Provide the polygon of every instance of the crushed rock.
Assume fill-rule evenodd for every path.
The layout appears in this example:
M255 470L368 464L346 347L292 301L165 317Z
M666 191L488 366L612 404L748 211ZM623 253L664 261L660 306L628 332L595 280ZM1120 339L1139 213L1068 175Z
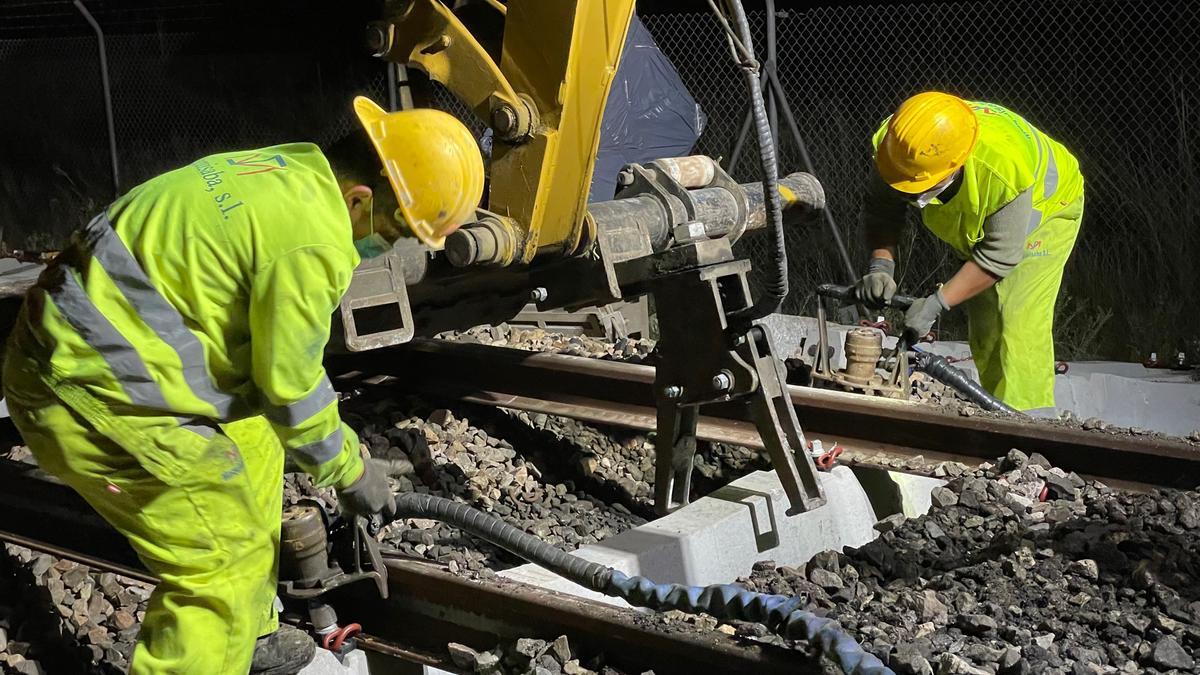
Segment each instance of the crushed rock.
M468 646L456 643L449 643L446 648L454 664L462 669L483 675L625 675L625 671L606 665L604 654L585 655L578 653L565 634L553 640L530 638L520 638L506 641L489 650L477 651ZM642 675L653 675L650 670Z
M0 594L0 672L36 675L69 672L96 674L121 673L127 670L152 585L10 544L5 544L0 560L3 590Z
M1193 672L1200 649L1200 491L1159 490L1146 494L1123 493L1049 466L1045 461L1014 450L1000 461L951 479L940 496L929 514L902 522L863 547L819 554L803 567L780 567L760 563L739 583L758 591L797 595L856 635L865 646L900 673L1132 673Z
M389 481L397 492L417 491L454 499L493 515L552 544L568 550L595 543L646 521L620 503L609 503L582 490L569 478L559 481L492 429L479 427L443 408L433 409L413 398L402 402L387 398L376 402L352 401L343 405L343 418L360 433L360 439L372 457L388 460L392 469ZM447 525L432 520L408 519L385 528L381 541L404 554L447 564L451 571L487 576L522 562L503 551ZM319 499L331 508L336 507L336 495L329 489L315 490L306 475L297 473L285 478L285 503L290 504L303 497Z
M435 338L453 342L470 343L532 351L557 353L642 364L652 364L654 360L653 354L655 342L647 339L621 338L612 342L599 338L587 336L570 336L551 332L538 328L523 328L501 324L497 326L482 326L462 331L452 331L439 334Z

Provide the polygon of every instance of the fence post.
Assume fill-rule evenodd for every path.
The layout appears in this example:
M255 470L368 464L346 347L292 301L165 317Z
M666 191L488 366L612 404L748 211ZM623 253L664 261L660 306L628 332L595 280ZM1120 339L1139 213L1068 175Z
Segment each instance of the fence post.
M114 198L120 196L120 189L119 170L111 92L104 34L99 24L85 6L81 0L74 0L73 3L95 32L98 40L99 57L110 153L111 169L114 193Z

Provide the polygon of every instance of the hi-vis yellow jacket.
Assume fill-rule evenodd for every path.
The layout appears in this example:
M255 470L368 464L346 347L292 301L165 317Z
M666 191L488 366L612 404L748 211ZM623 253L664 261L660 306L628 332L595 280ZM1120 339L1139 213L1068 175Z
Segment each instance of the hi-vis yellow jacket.
M333 314L360 258L353 247L351 221L326 158L312 144L289 144L252 151L213 155L157 177L133 189L87 225L45 274L27 300L25 329L39 353L48 385L85 394L105 411L128 422L172 418L203 433L219 423L265 413L291 456L322 485L349 483L361 472L357 436L340 421L336 396L321 364Z

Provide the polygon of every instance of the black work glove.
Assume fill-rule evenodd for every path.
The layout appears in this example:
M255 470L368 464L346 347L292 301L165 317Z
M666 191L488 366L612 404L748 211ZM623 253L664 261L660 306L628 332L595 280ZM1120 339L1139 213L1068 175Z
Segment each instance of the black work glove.
M374 459L365 459L363 473L352 485L337 491L339 503L342 510L348 513L369 518L377 514L382 516L385 523L394 519L396 510L394 495L387 481L387 463Z
M940 289L928 297L915 300L905 314L905 334L910 344L914 344L930 332L941 313L950 309Z
M859 301L871 308L880 308L895 295L897 285L894 279L895 261L884 258L873 258L869 264L867 274L863 276L855 286L857 296Z

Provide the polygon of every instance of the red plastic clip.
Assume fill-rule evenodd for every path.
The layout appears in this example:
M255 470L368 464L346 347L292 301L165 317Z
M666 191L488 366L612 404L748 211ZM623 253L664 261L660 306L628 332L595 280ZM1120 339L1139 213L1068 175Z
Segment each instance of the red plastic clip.
M329 651L335 652L340 652L346 641L361 633L362 629L361 625L357 623L352 623L345 626L339 627L324 636L322 640L322 647Z
M839 445L835 444L832 448L815 459L814 462L818 468L826 471L831 470L836 463L839 456L843 453L844 449Z

